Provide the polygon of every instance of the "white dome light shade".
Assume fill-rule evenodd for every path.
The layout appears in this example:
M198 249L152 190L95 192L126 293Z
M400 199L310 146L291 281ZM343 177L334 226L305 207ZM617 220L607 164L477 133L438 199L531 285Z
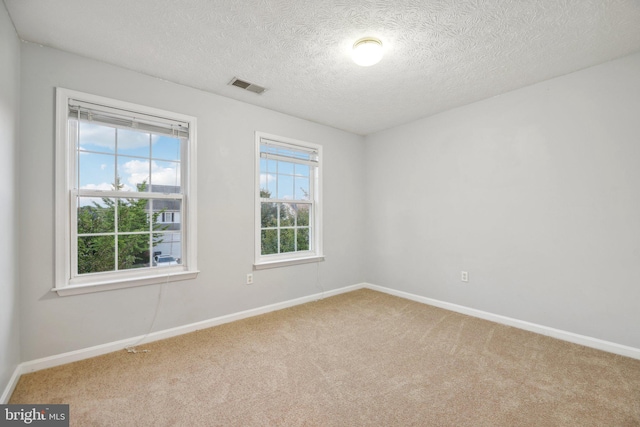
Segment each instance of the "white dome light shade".
M366 37L358 40L353 44L352 58L357 65L364 66L370 66L379 62L383 55L383 50L382 43L379 39L371 37Z

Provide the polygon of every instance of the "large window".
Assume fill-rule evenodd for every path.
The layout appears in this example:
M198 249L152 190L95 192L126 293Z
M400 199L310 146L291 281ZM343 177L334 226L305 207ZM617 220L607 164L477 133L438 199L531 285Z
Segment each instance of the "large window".
M58 136L57 147L57 278L56 289L60 294L75 293L191 278L197 275L195 249L195 118L63 89L57 89Z
M321 147L317 145L261 133L256 133L256 257L255 268L263 268L305 262L318 261L322 259L321 216L320 201Z

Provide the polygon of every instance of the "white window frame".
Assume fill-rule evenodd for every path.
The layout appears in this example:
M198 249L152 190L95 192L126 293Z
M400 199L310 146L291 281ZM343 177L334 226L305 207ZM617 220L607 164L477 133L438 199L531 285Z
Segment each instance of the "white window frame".
M255 246L254 269L258 270L307 263L324 261L323 246L322 213L322 173L323 161L321 145L261 132L255 132L255 238ZM311 168L310 175L310 192L312 207L310 222L312 237L309 251L262 255L261 250L261 226L260 167L261 151L260 147L263 140L292 149L300 149L306 151L313 150L317 152L317 165ZM273 199L278 203L283 200Z
M197 247L196 118L194 117L63 88L56 88L56 157L55 190L56 199L55 210L55 284L52 290L63 296L177 281L196 278L199 272L197 266ZM102 107L122 110L187 123L189 128L189 142L182 147L181 158L181 174L183 222L183 242L182 265L164 267L160 269L146 268L77 275L75 271L77 248L76 234L77 220L77 208L74 193L74 183L76 172L76 150L74 142L69 139L69 100L74 100L98 105Z

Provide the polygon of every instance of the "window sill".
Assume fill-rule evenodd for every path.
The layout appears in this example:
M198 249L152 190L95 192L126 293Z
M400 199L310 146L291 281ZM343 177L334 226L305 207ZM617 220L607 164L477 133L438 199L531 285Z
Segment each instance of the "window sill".
M193 279L197 277L199 271L184 271L180 272L168 272L164 274L157 274L133 278L115 279L108 279L101 281L96 281L88 284L74 285L53 288L52 291L57 292L59 296L66 296L82 294L134 287L145 285L166 283L171 282Z
M293 259L279 260L262 262L254 264L253 269L258 270L274 268L289 266L294 265L310 263L320 262L324 261L324 256L313 256L311 257L299 258Z

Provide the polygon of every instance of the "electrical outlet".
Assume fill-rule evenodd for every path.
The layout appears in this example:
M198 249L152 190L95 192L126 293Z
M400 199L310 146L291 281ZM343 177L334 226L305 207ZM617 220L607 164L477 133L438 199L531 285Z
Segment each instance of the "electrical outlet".
M253 284L253 275L254 274L250 273L248 274L247 275L246 280L246 284L249 285L249 284Z
M464 282L468 282L469 280L468 272L464 271L461 271L461 281Z

